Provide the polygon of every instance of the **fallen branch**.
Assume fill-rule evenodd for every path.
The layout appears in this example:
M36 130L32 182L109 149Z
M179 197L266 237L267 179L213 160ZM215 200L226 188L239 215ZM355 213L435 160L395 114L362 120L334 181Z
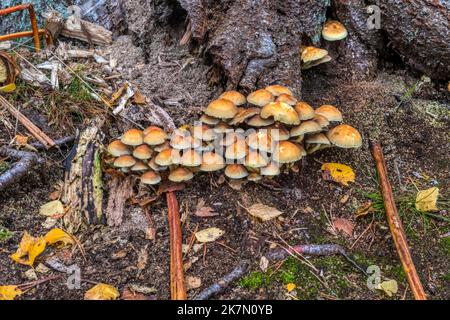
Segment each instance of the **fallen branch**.
M281 260L285 259L291 255L296 253L297 254L302 254L316 256L323 256L339 254L343 255L347 255L345 250L342 246L335 244L319 244L321 245L313 244L308 244L304 245L300 245L294 246L290 248L284 248L273 250L267 253L265 257L270 260Z
M68 136L54 141L55 145L55 146L62 147L67 146L75 141L75 136ZM31 146L37 150L41 150L46 149L46 146L43 144L39 142L33 142L35 143L30 143L30 147Z
M16 182L22 177L29 172L34 165L43 163L43 159L39 157L36 153L21 151L4 147L0 147L0 156L5 157L9 157L14 159L18 159L19 161L13 165L11 169L0 175L0 191L4 190L9 186Z
M401 220L396 207L394 198L389 180L386 166L381 146L379 143L371 143L370 144L372 154L375 161L380 183L382 195L383 195L385 209L389 225L394 242L409 284L416 300L426 300L426 296L424 290L412 259Z
M207 300L213 296L225 290L230 284L243 276L247 271L250 264L248 260L243 260L229 273L223 277L218 281L198 294L193 300Z
M38 140L44 145L47 149L55 145L55 142L42 131L35 125L24 115L17 109L7 100L4 97L0 96L0 105L6 108L10 113L14 117Z

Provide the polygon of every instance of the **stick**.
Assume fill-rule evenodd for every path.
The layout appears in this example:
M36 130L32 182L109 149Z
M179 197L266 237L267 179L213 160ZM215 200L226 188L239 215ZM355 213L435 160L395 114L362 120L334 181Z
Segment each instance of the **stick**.
M13 116L29 131L32 135L44 145L47 149L54 146L55 142L35 125L25 116L8 101L4 97L0 96L0 105L4 106L10 113Z
M400 217L397 210L390 183L388 179L388 175L382 149L379 143L371 143L370 144L372 154L375 161L379 177L382 195L383 195L385 209L389 225L394 242L397 251L410 286L416 300L427 300L424 290L412 259L405 234Z
M170 274L171 300L187 300L186 290L183 267L182 245L181 222L180 224L179 208L175 193L172 191L166 192L166 198L168 206L168 215L170 235Z

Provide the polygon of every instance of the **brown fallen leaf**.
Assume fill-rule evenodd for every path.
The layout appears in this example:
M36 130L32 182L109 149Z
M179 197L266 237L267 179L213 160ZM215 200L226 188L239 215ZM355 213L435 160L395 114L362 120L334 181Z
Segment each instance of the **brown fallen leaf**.
M337 232L341 232L348 236L353 236L354 225L350 220L343 218L334 218L332 222L333 225L332 228L333 229ZM330 232L334 234L336 233L334 232Z
M152 296L145 295L145 294L134 291L128 288L125 288L122 293L121 298L123 300L156 300L156 297L152 295Z
M372 205L372 201L369 201L358 207L355 213L355 216L358 217L364 216L370 213L375 211L375 210Z
M218 213L214 212L214 209L205 205L205 201L202 199L200 199L196 206L196 210L194 213L195 216L202 217L211 217L218 216Z
M250 216L251 215L262 220L263 221L268 221L273 219L283 214L283 213L275 208L259 203L257 203L245 209L249 212Z
M133 98L134 103L139 105L143 105L147 103L147 100L145 96L138 90L136 90L134 95Z
M186 279L186 290L196 289L200 287L202 283L201 280L201 278L192 276L187 276Z

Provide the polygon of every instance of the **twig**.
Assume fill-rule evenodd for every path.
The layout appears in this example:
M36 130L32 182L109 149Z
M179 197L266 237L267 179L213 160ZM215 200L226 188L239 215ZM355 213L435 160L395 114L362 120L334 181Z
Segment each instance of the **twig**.
M379 143L370 142L370 146L373 157L376 163L384 204L388 222L395 245L408 281L416 300L426 300L426 296L424 290L412 259L405 234L400 217L397 210L391 186L388 179L388 175L386 166L381 146Z
M72 143L75 139L75 136L68 136L54 141L56 146L60 147L67 146ZM34 142L29 144L37 150L41 150L46 149L45 145L39 142Z
M218 281L195 296L194 300L207 300L213 296L225 290L231 283L240 278L246 273L250 264L248 260L243 260L229 273L223 277Z

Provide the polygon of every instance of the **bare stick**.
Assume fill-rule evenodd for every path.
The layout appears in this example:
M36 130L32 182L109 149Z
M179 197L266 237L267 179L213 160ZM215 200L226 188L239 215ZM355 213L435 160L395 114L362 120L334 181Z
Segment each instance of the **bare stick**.
M385 209L388 222L394 242L396 248L408 281L412 291L416 300L426 300L426 295L412 259L405 234L400 217L396 208L395 201L390 183L388 179L388 175L386 166L381 146L379 143L371 143L370 144L372 154L375 161L380 182L381 190L383 196Z

